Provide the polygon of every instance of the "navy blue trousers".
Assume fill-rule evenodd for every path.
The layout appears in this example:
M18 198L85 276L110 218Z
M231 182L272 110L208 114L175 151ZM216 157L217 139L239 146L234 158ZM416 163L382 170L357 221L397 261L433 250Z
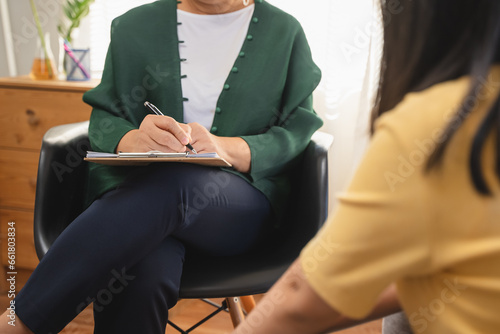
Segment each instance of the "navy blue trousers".
M95 334L125 333L164 334L168 317L168 309L176 305L186 247L191 247L208 254L221 255L234 255L244 252L261 238L270 225L271 207L266 197L240 177L214 168L184 164L159 164L151 167L142 167L118 188L105 194L70 224L54 243L15 300L17 316L36 334L57 333L90 303L94 303Z

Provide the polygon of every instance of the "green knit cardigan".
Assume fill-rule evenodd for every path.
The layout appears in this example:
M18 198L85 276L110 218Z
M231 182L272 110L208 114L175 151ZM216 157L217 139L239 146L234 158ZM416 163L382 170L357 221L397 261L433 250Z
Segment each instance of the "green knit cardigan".
M283 212L289 191L289 172L309 142L312 134L322 125L322 121L314 112L312 106L312 93L319 83L321 75L318 67L314 64L304 32L296 19L275 7L261 0L256 0L254 11L243 46L226 80L217 102L211 133L220 136L239 136L247 142L251 151L251 172L245 175L230 169L228 171L239 175L266 195L278 216ZM111 41L106 59L102 80L98 86L84 94L84 101L93 107L89 128L89 136L93 151L114 152L121 138L130 130L137 129L148 111L142 104L147 100L156 105L166 114L183 123L183 102L190 98L182 94L180 60L178 44L183 42L178 39L177 26L183 23L177 21L177 0L161 0L135 8L114 20L111 29ZM118 186L133 168L147 168L143 167L114 167L90 163L89 171L88 198L87 204L105 192Z

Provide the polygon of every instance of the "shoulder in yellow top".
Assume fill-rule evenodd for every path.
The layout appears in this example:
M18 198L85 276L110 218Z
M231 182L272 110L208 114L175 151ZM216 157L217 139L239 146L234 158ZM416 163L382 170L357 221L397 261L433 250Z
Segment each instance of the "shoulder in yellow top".
M494 174L494 136L489 137L483 153L484 175L494 195L490 197L480 195L471 182L468 162L472 138L479 124L500 90L500 67L495 67L485 81L485 87L477 93L477 105L451 139L440 167L426 173L425 168L428 157L442 140L443 129L456 118L465 116L456 114L459 104L473 101L467 97L470 79L464 78L439 84L421 92L409 94L395 109L385 114L378 120L372 142L349 187L339 198L339 205L322 230L306 247L299 258L309 284L332 308L349 317L362 318L372 310L381 292L393 282L397 283L398 295L415 333L497 333L500 323L496 310L500 302L500 186Z

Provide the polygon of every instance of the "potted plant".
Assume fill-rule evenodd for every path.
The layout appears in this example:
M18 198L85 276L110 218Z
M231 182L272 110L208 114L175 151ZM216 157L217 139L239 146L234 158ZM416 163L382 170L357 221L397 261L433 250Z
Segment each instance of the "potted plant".
M74 30L80 26L81 20L89 14L90 6L95 0L67 0L63 2L62 8L64 15L64 19L60 22L58 26L58 30L62 38L71 44L73 42L73 38L72 34Z
M63 15L57 27L61 39L60 58L64 59L64 61L60 63L60 72L66 72L66 80L86 80L90 79L89 66L82 63L82 59L86 57L87 62L89 50L78 49L72 49L71 44L73 41L75 29L79 28L82 19L88 15L90 10L90 6L95 0L65 0L62 4L62 9ZM70 64L70 69L68 69L68 64ZM78 68L76 72L74 68Z

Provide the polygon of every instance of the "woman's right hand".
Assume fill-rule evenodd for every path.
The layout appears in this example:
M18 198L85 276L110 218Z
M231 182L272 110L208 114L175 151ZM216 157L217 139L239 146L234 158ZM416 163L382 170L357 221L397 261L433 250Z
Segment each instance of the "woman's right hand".
M116 151L129 152L146 152L154 150L165 152L182 152L186 151L185 145L191 141L191 127L186 124L179 123L172 118L167 116L148 115L143 120L139 128L128 132L124 135L117 146Z

